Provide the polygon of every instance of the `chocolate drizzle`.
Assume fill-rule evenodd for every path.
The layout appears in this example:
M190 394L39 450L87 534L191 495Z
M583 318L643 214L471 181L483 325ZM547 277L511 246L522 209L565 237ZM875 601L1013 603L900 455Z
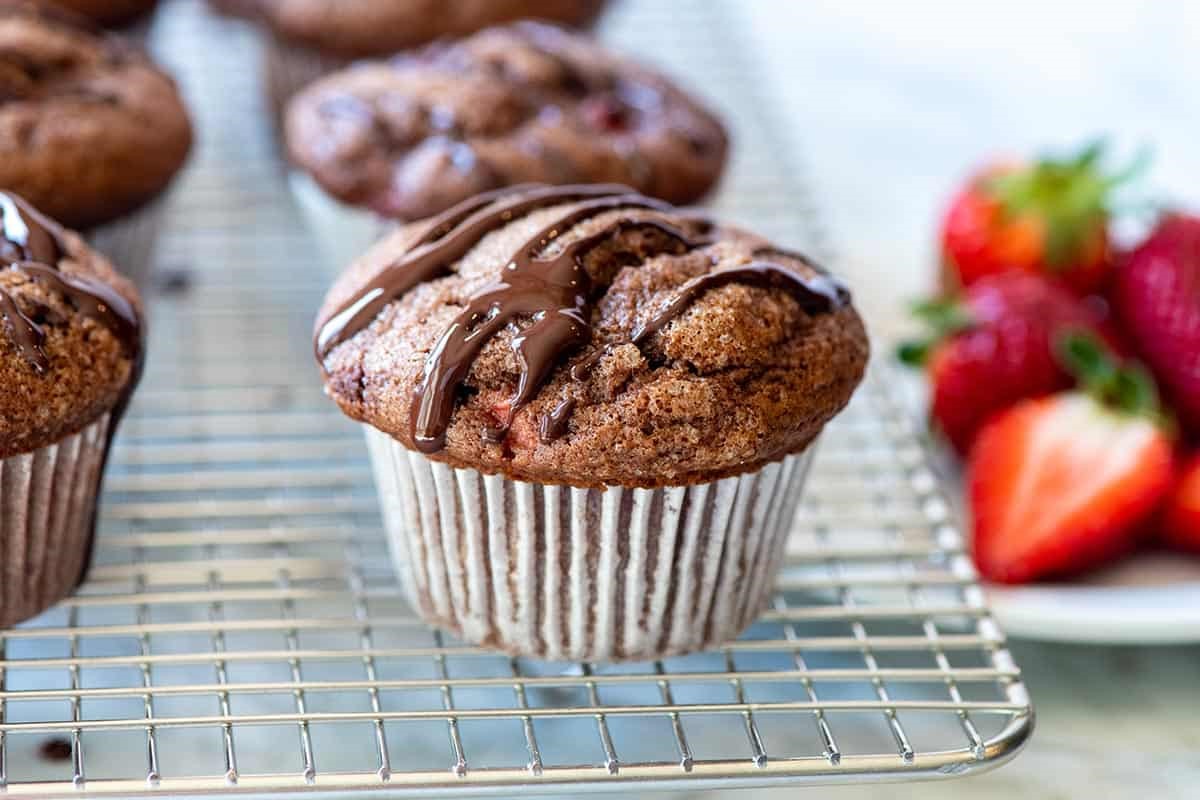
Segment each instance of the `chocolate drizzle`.
M600 185L537 186L532 188L524 185L484 193L459 204L433 218L427 230L399 260L387 267L357 293L354 299L340 308L321 326L316 339L316 353L320 361L336 346L372 322L387 305L420 284L432 280L445 273L453 262L467 253L486 235L519 217L544 207L591 198L625 196L651 205L644 206L667 210L670 206L632 194L626 186Z
M617 208L654 208L658 205L634 194L590 200L547 227L521 246L498 280L474 296L437 343L426 362L424 374L413 399L412 432L415 445L424 452L436 452L444 447L444 434L454 410L458 390L483 346L510 323L526 317L534 322L513 337L512 348L520 366L519 382L500 431L507 431L517 410L530 402L549 377L562 354L591 340L592 284L581 261L591 251L632 229L653 229L689 250L701 245L676 228L654 220L618 220L596 233L571 243L552 259L538 259L534 256L562 232L592 216Z
M510 344L521 371L501 426L482 431L485 441L502 444L517 411L535 398L564 356L592 340L591 318L596 295L584 261L589 254L632 230L652 231L666 238L669 252L684 253L713 243L660 220L623 218L586 237L573 241L549 257L539 257L558 237L581 222L605 212L624 208L674 212L672 207L617 186L515 187L481 195L438 215L401 258L384 269L318 328L315 351L322 364L332 349L372 323L386 306L420 284L443 275L487 234L528 213L547 206L575 203L573 208L522 244L496 280L474 295L432 348L412 399L411 434L414 445L425 454L441 451L463 384L482 349L496 334L513 324L527 323L515 333ZM669 302L636 329L627 343L640 345L683 313L706 291L734 283L789 291L807 314L826 313L849 302L849 293L837 280L818 270L811 278L781 264L756 261L703 274L683 284ZM568 395L538 421L539 438L548 444L564 434L578 399ZM582 382L614 343L610 341L574 363L569 376ZM705 221L686 218L707 234L714 227Z
M539 421L539 439L544 443L548 444L565 435L569 419L578 402L573 398L569 397L560 401L549 413L542 416Z
M849 303L849 292L838 280L826 274L820 273L813 277L802 276L793 270L778 264L767 262L752 262L748 264L728 267L693 278L681 286L673 298L656 314L636 329L631 338L632 343L639 344L663 328L681 314L705 292L733 283L737 283L766 288L789 290L807 314L825 313Z
M106 327L120 343L125 354L136 362L140 361L141 341L141 321L133 306L110 286L96 279L63 273L55 267L66 251L56 225L15 195L0 192L0 263L4 268L19 271L32 281L44 284L65 297L78 312ZM51 367L43 348L46 336L43 329L21 311L11 294L0 288L0 311L7 331L18 351L40 375Z

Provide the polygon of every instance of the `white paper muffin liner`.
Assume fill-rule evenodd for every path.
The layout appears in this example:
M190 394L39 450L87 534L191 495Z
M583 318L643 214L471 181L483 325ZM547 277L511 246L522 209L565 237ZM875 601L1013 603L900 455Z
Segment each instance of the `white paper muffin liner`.
M289 174L289 184L294 198L309 228L316 237L329 277L334 277L365 252L388 231L395 227L397 223L379 216L372 211L343 204L329 195L307 174L293 169Z
M814 447L754 472L705 484L657 489L588 489L521 482L442 464L408 450L385 433L364 425L392 553L410 602L425 620L470 642L518 655L554 660L646 660L705 649L736 638L768 602Z
M30 452L0 459L0 630L37 614L70 594L79 582L90 554L94 515L107 442L110 414L106 414L85 429L57 443Z
M111 222L88 230L83 234L89 243L109 259L116 270L132 280L143 293L148 292L152 287L154 253L158 235L161 230L170 189L164 194L131 213Z

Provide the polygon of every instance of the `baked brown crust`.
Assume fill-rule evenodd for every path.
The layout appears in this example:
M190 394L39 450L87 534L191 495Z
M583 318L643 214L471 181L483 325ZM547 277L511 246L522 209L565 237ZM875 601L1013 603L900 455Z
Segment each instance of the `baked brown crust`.
M385 62L363 63L322 79L291 99L286 122L287 147L292 159L339 201L370 208L386 217L411 220L429 216L482 191L527 182L559 184L598 182L621 183L677 204L700 199L718 180L725 162L728 138L716 116L659 74L610 53L588 37L545 24L524 22L486 30L456 43L435 45L417 54Z
M36 9L30 3L0 0L0 185L16 193L70 227L84 228L113 219L141 206L162 191L185 162L192 140L190 121L174 83L140 51L119 39L70 24L57 11Z
M40 349L45 357L45 369L38 369L17 344L11 319L0 320L0 415L0 457L37 450L77 432L123 403L138 368L138 354L99 320L85 313L74 300L44 281L36 280L27 269L15 268L0 259L0 291L14 302L19 311L46 335ZM61 256L50 266L66 277L97 281L119 294L141 316L141 299L132 283L117 273L105 257L90 248L80 236L40 217L40 222L54 234Z
M588 24L599 12L606 0L209 0L221 11L260 20L284 40L329 54L353 58L374 55L386 55L443 37L463 36L491 25L522 19L539 19L575 26Z
M517 410L504 440L493 443L485 433L503 422L522 370L512 347L513 337L529 329L529 318L510 324L484 345L459 389L442 448L431 458L521 480L578 486L615 485L649 487L697 483L749 471L805 448L847 401L862 377L869 352L863 323L848 301L821 313L809 311L788 291L733 282L702 293L658 332L634 345L635 331L669 303L690 278L766 260L807 280L824 275L801 256L781 251L754 234L698 220L695 215L668 209L626 206L598 213L562 230L538 255L545 259L620 222L649 222L683 231L703 242L685 249L665 246L636 225L622 227L583 263L593 288L590 343L567 351L531 402ZM495 228L437 278L421 284L385 306L370 323L329 348L322 359L328 393L349 416L382 430L410 449L421 449L413 436L414 398L435 345L478 291L497 280L523 244L582 205L571 201L536 210ZM414 224L399 228L352 265L331 290L318 317L318 336L336 314L428 232L428 225ZM574 403L560 436L546 440L540 426L566 399ZM603 356L581 376L571 368L607 346Z
M106 26L119 26L130 22L150 12L157 4L157 0L39 0L41 1L62 8Z

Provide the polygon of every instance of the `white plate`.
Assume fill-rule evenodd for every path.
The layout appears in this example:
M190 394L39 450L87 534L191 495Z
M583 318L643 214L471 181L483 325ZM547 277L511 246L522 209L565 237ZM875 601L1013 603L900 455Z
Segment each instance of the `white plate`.
M1165 553L1143 553L1072 584L1041 584L1025 586L986 586L988 598L995 616L1010 637L1094 644L1176 644L1200 642L1200 559Z
M993 614L1009 637L1091 644L1181 644L1200 643L1200 556L1162 552L1140 552L1107 568L1068 583L1048 583L1020 586L984 585ZM945 477L945 488L963 523L964 535L969 544L969 527L962 498L961 469L948 447L935 442L930 448L937 471ZM913 372L905 371L909 379L898 382L910 407L923 416L926 405L924 381L912 379Z

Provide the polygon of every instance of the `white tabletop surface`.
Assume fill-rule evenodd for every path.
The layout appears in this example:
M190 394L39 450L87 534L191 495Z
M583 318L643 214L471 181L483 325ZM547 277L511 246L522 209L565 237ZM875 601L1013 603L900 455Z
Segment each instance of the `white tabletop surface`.
M947 191L980 157L989 153L1023 153L1045 146L1069 147L1092 135L1108 133L1119 152L1129 154L1142 144L1153 145L1156 158L1147 182L1166 197L1200 208L1200 3L1115 3L791 2L787 0L749 0L743 4L794 123L794 134L840 253L838 268L849 276L877 334L889 335L900 325L900 299L918 293L932 277L934 224ZM983 776L937 783L729 793L728 797L775 797L968 799L1200 798L1200 647L1106 648L1014 642L1013 650L1035 700L1039 723L1029 748L1011 764Z

